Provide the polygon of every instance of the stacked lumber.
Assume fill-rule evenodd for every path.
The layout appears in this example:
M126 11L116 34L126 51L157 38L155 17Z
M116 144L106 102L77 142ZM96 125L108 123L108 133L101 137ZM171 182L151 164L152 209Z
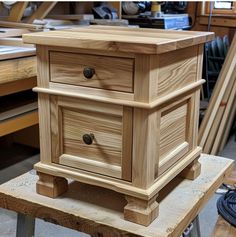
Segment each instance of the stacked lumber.
M236 35L235 35L220 73L212 95L207 109L199 130L199 145L203 148L203 152L206 153L215 155L216 154L223 149L226 142L232 125L236 110L236 46Z

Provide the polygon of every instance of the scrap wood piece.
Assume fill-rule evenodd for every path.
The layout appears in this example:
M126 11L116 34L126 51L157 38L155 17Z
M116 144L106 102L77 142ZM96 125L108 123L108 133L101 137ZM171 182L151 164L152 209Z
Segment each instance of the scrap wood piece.
M226 143L230 133L230 131L232 127L236 113L236 103L234 103L232 109L232 110L229 116L228 121L225 128L224 133L222 136L221 141L219 145L218 152L222 151L225 146Z
M42 30L43 28L43 26L41 25L37 25L24 23L14 22L4 21L0 21L0 27L13 28L22 28L27 29L31 31L33 31Z
M94 15L90 14L70 14L65 15L48 15L47 18L50 19L65 20L94 20Z
M45 2L41 3L41 4L37 10L30 16L27 22L28 23L33 23L35 19L42 19L47 16L49 12L50 12L57 3L56 1L52 2Z
M212 95L210 100L208 109L207 109L199 130L199 145L203 148L205 144L211 128L212 126L217 113L218 109L219 108L225 92L229 83L230 83L231 76L236 65L236 56L235 58L236 50L236 37L235 35L231 45L220 73Z
M215 226L211 237L232 237L236 236L236 228L234 227L220 216L219 215L217 222Z
M228 85L226 89L219 107L214 120L206 141L203 148L203 152L209 154L216 154L216 148L218 151L218 146L220 145L217 145L217 148L214 144L216 140L216 136L218 136L219 130L220 128L222 131L222 126L225 126L225 124L223 124L223 118L225 115L225 111L229 109L228 107L230 106L230 111L231 109L231 104L229 104L229 101L232 100L231 96L233 96L234 96L235 92L231 90L234 86L235 82L235 73L233 72L231 75L231 77ZM234 71L235 71L236 68L234 68ZM227 118L227 120L226 123L228 120Z
M12 37L21 36L22 36L22 34L28 33L30 32L26 29L21 29L5 28L0 28L0 38Z
M20 22L23 16L25 10L29 2L25 1L24 2L22 1L23 2L18 2L13 5L10 11L9 17L7 19L8 21L19 22Z
M218 151L222 137L225 131L226 126L228 123L230 115L233 112L232 107L234 107L236 100L235 102L236 96L236 67L235 67L233 72L232 75L233 78L231 79L234 81L234 85L231 91L230 97L225 109L220 125L218 131L217 129L217 134L214 140L214 143L211 152L211 154L216 154Z

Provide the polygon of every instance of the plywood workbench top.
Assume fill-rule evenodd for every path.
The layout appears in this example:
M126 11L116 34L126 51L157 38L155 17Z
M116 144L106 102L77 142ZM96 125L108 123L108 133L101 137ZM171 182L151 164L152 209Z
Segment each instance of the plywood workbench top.
M223 181L224 177L230 173L233 167L233 160L203 154L200 159L202 166L202 173L197 179L193 181L177 178L164 190L160 194L160 216L148 227L141 226L123 219L122 209L125 204L125 200L122 194L115 193L110 190L75 182L70 183L68 192L59 198L53 199L39 195L35 191L35 185L37 178L34 172L27 173L0 186L0 207L4 208L45 220L51 222L96 236L102 236L106 237L117 236L168 237L173 237L180 236L189 223L199 212Z
M102 26L90 26L57 31L43 32L27 34L23 35L23 39L25 43L30 43L42 45L59 46L80 48L84 49L103 50L150 54L158 54L203 43L212 40L214 36L214 33L208 32L181 31L171 30L163 30L136 28Z

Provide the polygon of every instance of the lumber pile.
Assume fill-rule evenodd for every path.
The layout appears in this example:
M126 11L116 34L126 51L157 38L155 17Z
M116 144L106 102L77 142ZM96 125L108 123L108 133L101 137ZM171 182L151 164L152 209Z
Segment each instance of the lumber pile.
M203 148L203 152L206 153L215 155L216 154L223 149L228 137L234 118L236 110L236 46L236 35L235 35L220 73L212 95L207 109L199 130L199 145Z

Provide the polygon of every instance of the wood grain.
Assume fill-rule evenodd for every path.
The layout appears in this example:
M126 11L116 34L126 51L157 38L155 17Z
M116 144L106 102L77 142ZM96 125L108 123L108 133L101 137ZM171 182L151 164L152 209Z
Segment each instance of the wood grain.
M232 237L236 236L236 228L231 225L220 216L219 216L217 220L217 222L214 229L212 234L211 237Z
M84 48L94 50L100 49L101 50L113 51L117 51L148 54L158 54L178 49L179 48L183 48L198 44L203 43L212 39L214 34L207 32L193 32L187 33L183 32L169 31L167 35L164 30L154 30L158 34L153 36L146 34L147 30L141 37L140 35L133 37L133 30L123 31L122 29L123 34L110 30L111 34L107 31L101 32L103 33L96 32L96 29L90 32L84 32L83 29L75 29L67 31L54 31L44 33L26 34L23 37L24 41L30 43L45 45L57 46L61 46L61 47L70 45L71 47L80 48ZM175 35L176 33L179 37L178 39L169 37L169 35ZM165 36L161 38L158 35L165 32Z
M193 181L178 178L169 184L169 188L166 189L161 193L159 201L159 217L147 228L122 219L123 213L123 208L126 204L123 195L106 189L70 181L68 192L64 194L61 198L52 199L38 194L34 191L38 178L32 171L5 183L0 186L0 206L13 211L25 214L51 222L95 236L99 234L105 236L138 236L155 237L180 236L185 229L206 204L223 181L224 177L230 172L233 167L233 161L225 158L206 155L204 154L200 159L203 170L199 178ZM176 197L180 197L181 201L176 202Z
M27 23L33 23L34 20L38 19L42 19L48 15L48 14L53 8L57 3L56 1L52 2L42 2L37 10L31 15L27 21Z
M199 134L199 141L200 146L204 147L205 144L209 133L217 113L217 111L220 106L220 104L222 100L227 87L230 83L232 74L235 69L236 65L236 59L235 55L236 49L236 36L234 36L234 38L231 44L231 46L228 52L220 73L216 84L213 92L207 109L200 127Z
M187 119L186 121L187 115L187 103L184 103L184 104L173 110L161 116L160 129L160 160L161 160L169 153L177 147L186 141L186 135L187 123L186 125Z
M6 83L23 79L30 78L36 76L36 57L34 56L32 57L28 57L10 60L2 61L0 63L0 69L1 75L0 84L2 84Z
M106 104L80 100L81 101L65 98L58 98L51 95L51 124L52 146L52 156L53 162L73 167L107 175L131 181L131 163L132 128L132 109L124 109L120 106L110 106ZM84 143L82 138L84 134L90 134L90 133L94 134L94 140L92 144L88 145Z
M20 22L23 16L25 10L28 4L28 2L16 2L12 7L10 10L10 13L8 18L7 19L8 21L19 22Z
M150 109L163 107L166 103L170 103L175 101L177 99L175 98L180 98L193 91L200 89L200 86L206 81L202 79L196 82L189 85L183 88L173 92L169 94L155 100L150 103L147 103L129 100L122 99L112 98L107 99L106 97L102 96L93 95L89 94L89 95L82 93L76 93L76 90L70 90L68 91L62 88L58 89L45 88L39 87L35 87L33 90L36 92L55 95L66 96L76 98L87 99L95 101L103 102L111 104L122 105L132 107Z
M133 69L134 63L132 59L117 58L113 58L104 56L93 55L79 54L68 53L54 52L50 52L50 63L51 81L66 84L78 85L82 86L98 88L112 90L128 92L133 92ZM95 75L90 79L85 78L83 74L84 68L93 68L95 71Z
M33 112L28 113L15 117L13 121L13 119L9 119L1 122L0 127L0 137L17 131L34 125L37 124L38 124L38 113L37 111L33 111Z
M161 97L170 93L178 89L180 89L196 81L197 71L197 45L192 47L178 50L164 54L161 54L159 60L159 69L156 82L157 84L157 89L156 96Z

